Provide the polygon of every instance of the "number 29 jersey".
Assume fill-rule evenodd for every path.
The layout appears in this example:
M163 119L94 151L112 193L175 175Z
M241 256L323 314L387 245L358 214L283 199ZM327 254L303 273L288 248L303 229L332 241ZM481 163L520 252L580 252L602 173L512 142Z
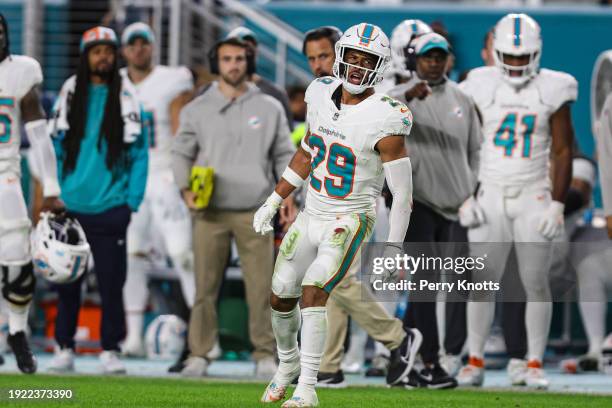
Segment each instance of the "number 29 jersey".
M571 75L561 72L543 69L521 88L515 88L506 82L500 69L496 67L481 67L471 71L465 81L459 87L473 98L482 115L483 123L483 144L481 148L481 161L478 180L503 185L523 185L543 180L549 180L549 158L552 139L550 125L550 117L566 103L575 101L577 97L577 82Z
M42 83L43 77L39 62L27 56L11 55L0 62L0 174L9 171L20 174L20 157L19 153L21 138L21 113L20 104L22 99L34 86Z
M303 141L302 146L312 154L310 180L306 200L305 208L308 213L321 218L333 218L338 215L373 212L376 198L380 195L384 180L384 175L381 158L375 148L379 140L390 135L408 136L412 125L412 114L405 105L383 94L376 93L356 105L342 105L339 110L333 99L336 92L341 92L341 81L332 77L323 77L312 82L307 89L305 99L307 106L307 123L310 133L307 142Z

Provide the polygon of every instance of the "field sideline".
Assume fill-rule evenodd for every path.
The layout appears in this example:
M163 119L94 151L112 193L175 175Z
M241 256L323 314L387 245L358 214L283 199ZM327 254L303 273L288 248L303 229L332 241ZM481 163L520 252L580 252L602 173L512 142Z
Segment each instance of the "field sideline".
M258 400L263 390L264 383L226 382L219 380L199 380L89 376L60 376L44 375L26 376L18 374L0 374L0 406L63 407L69 406L90 407L221 407L262 407ZM612 396L561 393L478 390L459 390L441 391L390 389L379 387L361 387L357 386L339 390L319 389L318 393L321 407L405 407L409 405L427 407L543 407L611 407ZM73 400L8 400L8 389L71 389L74 394Z

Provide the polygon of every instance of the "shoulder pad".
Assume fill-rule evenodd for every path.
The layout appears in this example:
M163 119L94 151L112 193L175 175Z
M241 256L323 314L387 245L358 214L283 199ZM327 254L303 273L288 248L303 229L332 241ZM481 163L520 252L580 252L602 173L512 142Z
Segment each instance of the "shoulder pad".
M43 79L42 71L39 62L30 57L18 55L14 55L9 58L13 59L12 63L15 64L16 71L21 74L16 97L20 99L28 93L33 87L42 83Z
M305 96L305 102L308 104L320 97L326 97L331 98L331 96L342 83L339 79L329 76L318 78L311 82L306 91Z
M383 135L401 135L408 136L412 127L413 117L409 108L403 103L398 100L385 95L380 95L379 105L382 105L382 109L386 114L384 121L381 128Z
M574 102L577 98L578 94L578 84L575 78L571 75L563 72L546 69L541 69L534 81L535 85L538 89L542 102L547 105L552 107L555 112L566 103Z
M465 80L459 84L459 88L473 99L477 106L481 109L490 105L493 101L496 89L503 79L501 73L497 67L480 67L471 70Z

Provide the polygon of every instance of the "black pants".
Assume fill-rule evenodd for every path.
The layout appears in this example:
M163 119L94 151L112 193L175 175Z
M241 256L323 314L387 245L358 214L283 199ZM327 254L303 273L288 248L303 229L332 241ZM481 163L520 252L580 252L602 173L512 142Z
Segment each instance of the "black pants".
M467 242L467 231L457 222L451 221L441 216L425 205L415 201L408 230L404 242ZM408 306L404 319L404 326L409 327L415 327L420 330L423 335L423 341L420 352L424 363L431 364L438 362L439 344L436 315L436 302L432 301L423 301L411 302ZM463 346L466 336L466 311L464 303L448 302L446 309L447 317L445 349L456 349L459 344Z
M102 304L101 345L104 350L114 350L119 351L119 343L125 336L126 332L123 299L123 288L126 278L127 263L126 240L126 233L131 215L130 209L126 206L119 206L96 215L75 213L69 213L79 221L84 230L91 249L95 265L95 272ZM81 301L81 289L84 274L78 281L65 285L57 285L59 297L55 333L55 339L61 348L74 348L75 343L74 338Z

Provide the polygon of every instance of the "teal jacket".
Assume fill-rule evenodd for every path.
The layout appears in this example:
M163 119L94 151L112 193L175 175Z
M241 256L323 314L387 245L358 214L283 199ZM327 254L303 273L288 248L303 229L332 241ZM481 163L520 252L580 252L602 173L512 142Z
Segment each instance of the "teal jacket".
M136 211L143 199L146 185L148 164L148 143L145 135L141 134L137 140L129 145L127 152L127 162L124 167L115 169L114 174L106 166L107 141L103 138L99 149L98 144L108 92L108 87L104 85L90 85L88 93L87 112L85 135L81 142L78 158L74 170L65 176L63 172L65 154L62 146L63 134L53 140L58 164L58 173L61 189L61 197L69 211L87 214L97 214L118 206L127 205L132 211Z

